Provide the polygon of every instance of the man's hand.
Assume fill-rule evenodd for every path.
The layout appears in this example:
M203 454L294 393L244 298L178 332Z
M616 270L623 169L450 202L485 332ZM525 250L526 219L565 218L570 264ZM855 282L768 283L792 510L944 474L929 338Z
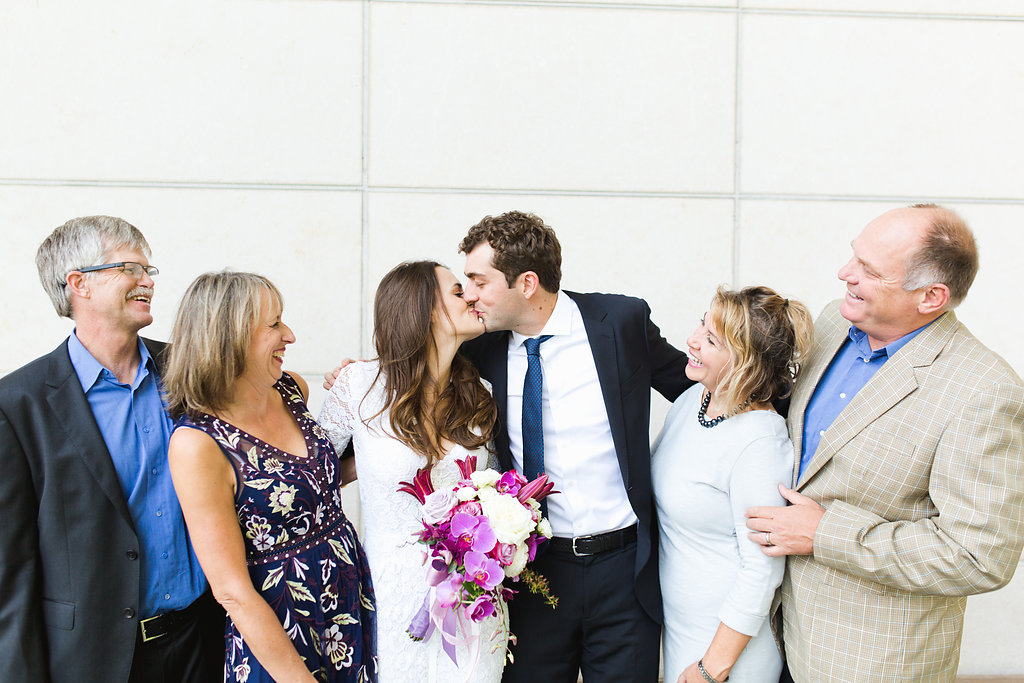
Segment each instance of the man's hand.
M337 379L342 369L351 363L356 361L350 358L346 358L342 360L341 365L326 373L324 376L323 388L328 391L330 391Z
M762 546L762 550L767 556L804 555L813 553L815 532L825 512L824 508L812 499L780 484L779 489L781 495L792 504L785 507L758 506L746 510L747 521L746 526L753 531L747 535L750 540Z

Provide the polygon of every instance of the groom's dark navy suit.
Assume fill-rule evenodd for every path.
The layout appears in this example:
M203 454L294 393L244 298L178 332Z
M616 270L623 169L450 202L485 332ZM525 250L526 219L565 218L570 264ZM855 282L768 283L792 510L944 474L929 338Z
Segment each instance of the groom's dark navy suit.
M651 618L660 624L662 615L657 556L657 524L653 499L650 464L650 394L652 387L671 401L693 383L685 376L686 354L667 343L651 319L649 306L641 299L618 295L563 292L575 302L580 310L595 363L620 470L629 501L638 520L638 535L633 580L637 599ZM499 428L495 443L500 464L506 470L513 467L506 425L508 378L507 358L510 331L488 333L462 345L461 352L478 367L483 378L491 382L499 413ZM513 630L529 628L529 624L513 624ZM552 412L557 413L560 406L551 405ZM626 586L630 577L622 577Z

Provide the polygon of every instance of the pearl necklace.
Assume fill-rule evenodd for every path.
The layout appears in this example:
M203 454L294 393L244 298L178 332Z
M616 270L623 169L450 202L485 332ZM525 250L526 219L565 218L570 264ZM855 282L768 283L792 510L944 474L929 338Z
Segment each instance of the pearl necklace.
M721 415L710 420L705 419L706 412L710 404L711 397L711 393L709 390L702 401L700 408L697 414L698 423L705 428L712 428L719 424L729 417L733 416L745 408L749 404L749 400L738 406L736 410Z

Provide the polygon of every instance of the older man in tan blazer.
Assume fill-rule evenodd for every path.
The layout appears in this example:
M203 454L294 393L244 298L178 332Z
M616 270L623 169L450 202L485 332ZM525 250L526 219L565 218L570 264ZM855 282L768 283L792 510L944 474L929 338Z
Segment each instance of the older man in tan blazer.
M979 342L950 310L964 298L977 270L977 253L971 232L955 212L931 204L890 211L870 223L853 242L853 257L838 273L847 286L845 298L828 306L816 323L814 348L796 385L789 416L790 435L795 445L794 490L779 487L792 506L748 510L750 537L770 555L790 555L781 594L783 631L790 673L796 683L830 681L954 681L957 669L966 596L999 588L1012 578L1024 540L1024 384L1008 364Z

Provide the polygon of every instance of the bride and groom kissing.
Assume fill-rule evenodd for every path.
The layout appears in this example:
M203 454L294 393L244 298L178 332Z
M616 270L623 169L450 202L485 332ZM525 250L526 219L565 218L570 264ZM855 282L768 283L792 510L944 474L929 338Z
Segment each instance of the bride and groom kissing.
M424 645L408 638L410 611L422 596L426 571L420 551L405 541L422 528L417 500L396 491L426 464L436 485L448 485L459 477L456 461L476 452L480 466L487 466L487 442L492 440L499 471L519 471L528 479L546 472L557 490L544 501L553 536L531 566L546 578L559 604L554 610L539 596L522 589L508 605L510 631L515 634L507 667L504 647L494 646L472 668L473 681L576 681L581 670L587 681L658 680L661 606L649 443L650 389L673 401L692 383L685 375L686 355L664 340L644 300L620 295L575 293L561 289L561 248L554 231L535 215L513 211L474 224L458 248L465 256L465 289L449 270L429 262L401 264L382 280L375 303L376 361L350 364L324 384L333 383L319 420L339 450L353 440L364 520L363 541L377 598L378 660L382 680L404 680L414 671L430 680L461 679L467 675L443 653L439 637ZM493 615L495 631L506 634L500 613ZM433 279L426 290L414 282Z

